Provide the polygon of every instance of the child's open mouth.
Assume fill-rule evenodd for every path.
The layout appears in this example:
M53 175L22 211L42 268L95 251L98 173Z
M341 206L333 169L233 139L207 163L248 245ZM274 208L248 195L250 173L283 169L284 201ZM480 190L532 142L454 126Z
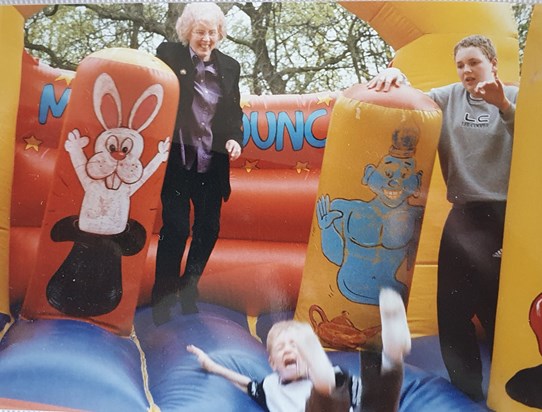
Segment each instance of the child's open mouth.
M284 364L287 370L288 369L297 369L297 363L296 359L292 358L288 358L284 360Z

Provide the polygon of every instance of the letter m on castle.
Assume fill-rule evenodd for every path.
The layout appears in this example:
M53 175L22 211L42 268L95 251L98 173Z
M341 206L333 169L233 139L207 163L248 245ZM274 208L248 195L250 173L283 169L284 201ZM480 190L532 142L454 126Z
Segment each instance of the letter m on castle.
M56 100L55 95L55 90L53 84L46 84L43 89L40 99L39 108L39 124L45 124L47 120L48 113L50 112L52 116L57 118L61 117L67 105L71 92L71 88L66 88L63 92L58 101Z

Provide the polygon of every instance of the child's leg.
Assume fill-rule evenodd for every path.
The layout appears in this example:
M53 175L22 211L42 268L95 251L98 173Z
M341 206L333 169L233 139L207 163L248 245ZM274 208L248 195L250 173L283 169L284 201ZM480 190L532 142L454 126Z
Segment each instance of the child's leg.
M394 412L398 410L401 389L403 378L403 357L410 351L411 345L410 332L408 326L404 304L399 294L390 289L383 289L380 294L380 307L382 330L383 352L379 353L362 351L360 355L362 388L361 404L356 407L355 412ZM335 391L329 396L319 395L314 389L307 403L306 411L331 411L336 412L349 410L351 399L350 387L350 378L343 382L338 382Z
M383 369L392 368L394 365L403 363L403 357L410 352L411 346L411 338L406 316L405 306L400 295L391 289L383 289L380 293L379 301L380 309L382 332L381 331L383 348L382 353L382 365Z
M356 412L397 412L399 405L400 394L403 378L403 363L391 364L386 368L383 367L383 354L376 352L361 351L360 356L362 385L361 408L356 410Z
M351 404L350 387L350 380L349 376L345 376L343 382L337 382L337 385L330 395L323 395L313 389L306 403L305 412L349 412Z
M361 352L362 393L361 412L394 412L398 410L403 376L403 357L410 351L411 342L404 304L399 294L390 289L383 289L380 294L380 310L381 316L383 349L382 353L366 352Z

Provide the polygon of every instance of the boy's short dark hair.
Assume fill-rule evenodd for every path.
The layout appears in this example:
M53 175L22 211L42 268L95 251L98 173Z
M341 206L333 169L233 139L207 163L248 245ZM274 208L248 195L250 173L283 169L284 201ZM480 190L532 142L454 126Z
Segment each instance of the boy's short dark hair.
M471 35L464 38L457 43L454 48L454 58L455 58L459 49L470 47L475 47L480 49L490 62L497 58L496 50L494 45L490 39L484 36L477 34Z

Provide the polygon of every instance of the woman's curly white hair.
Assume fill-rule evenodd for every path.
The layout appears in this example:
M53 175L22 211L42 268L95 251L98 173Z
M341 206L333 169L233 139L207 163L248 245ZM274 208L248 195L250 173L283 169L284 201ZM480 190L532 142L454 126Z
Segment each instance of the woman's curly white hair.
M195 25L199 23L210 25L216 25L220 40L226 37L226 22L224 13L216 3L198 2L194 2L186 5L181 15L178 19L176 25L176 29L180 42L185 45L189 44L190 35Z

